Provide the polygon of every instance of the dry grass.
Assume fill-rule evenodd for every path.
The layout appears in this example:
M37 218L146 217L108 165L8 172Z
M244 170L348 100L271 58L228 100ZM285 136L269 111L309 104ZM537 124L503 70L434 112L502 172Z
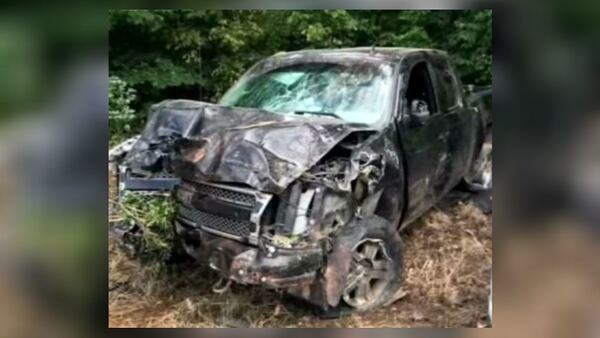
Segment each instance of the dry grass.
M485 321L492 252L492 236L491 217L483 214L471 204L458 203L447 210L432 210L420 219L404 234L405 250L405 296L388 307L363 314L355 314L332 320L320 320L304 303L281 294L257 287L233 285L229 292L223 295L212 294L211 288L218 278L214 273L206 268L197 266L185 266L167 273L157 265L142 265L137 261L129 259L118 247L112 237L109 244L109 327L476 327Z
M418 305L415 321L427 326L446 327L475 327L484 320L487 310L487 299L492 260L492 238L491 217L486 216L471 204L460 203L447 212L436 210L432 211L418 221L418 223L407 236L405 264L405 284L410 293L409 300Z

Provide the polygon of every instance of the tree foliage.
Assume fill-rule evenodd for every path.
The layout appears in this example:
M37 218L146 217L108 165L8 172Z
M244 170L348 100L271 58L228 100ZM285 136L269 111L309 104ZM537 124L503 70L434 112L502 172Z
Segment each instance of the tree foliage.
M139 96L138 105L142 102L149 103L166 98L189 98L211 101L217 100L247 68L259 60L277 52L311 48L329 48L363 46L397 46L437 48L448 51L461 74L463 82L482 85L491 83L491 11L356 11L336 10L314 11L257 11L173 10L116 10L110 12L110 72L134 87Z
M126 136L132 131L132 127L136 117L131 106L132 102L136 98L135 90L129 87L126 82L115 76L110 76L109 79L108 97L109 101L109 130L112 139Z

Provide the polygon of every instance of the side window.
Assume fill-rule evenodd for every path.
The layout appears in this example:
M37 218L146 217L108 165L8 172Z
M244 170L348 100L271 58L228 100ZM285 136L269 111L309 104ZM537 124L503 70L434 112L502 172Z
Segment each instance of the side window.
M437 110L432 84L427 65L425 62L421 62L412 67L410 74L409 81L406 93L406 100L410 113L425 116L435 113Z
M454 107L459 104L460 96L460 91L457 79L449 64L446 60L444 60L435 64L434 68L438 83L439 83L439 93L440 107L442 111L446 111Z

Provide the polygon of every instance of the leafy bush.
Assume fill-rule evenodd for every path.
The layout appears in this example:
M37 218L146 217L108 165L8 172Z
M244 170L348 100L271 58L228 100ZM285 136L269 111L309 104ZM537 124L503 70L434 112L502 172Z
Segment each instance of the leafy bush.
M109 128L111 139L120 138L124 137L132 132L133 123L136 118L135 112L131 107L132 102L136 99L136 92L134 89L129 87L127 83L116 76L109 76Z
M138 237L139 243L132 243L139 246L139 254L142 259L146 261L150 261L161 262L168 258L171 252L174 238L174 234L172 226L176 213L176 203L173 197L169 196L148 196L137 193L127 192L123 197L119 204L121 214L124 222L135 228L135 233Z

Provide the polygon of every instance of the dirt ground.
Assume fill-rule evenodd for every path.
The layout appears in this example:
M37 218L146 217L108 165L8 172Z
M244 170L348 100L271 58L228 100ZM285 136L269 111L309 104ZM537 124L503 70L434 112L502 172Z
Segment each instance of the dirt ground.
M233 285L229 291L222 295L215 294L210 290L219 277L207 268L200 266L183 266L167 271L157 266L142 265L136 260L132 260L120 249L115 238L111 236L109 242L109 327L377 327L481 327L487 325L488 296L492 261L492 216L484 214L472 201L463 202L449 201L430 211L413 224L403 235L405 250L403 297L387 307L366 313L346 315L335 319L321 319L311 307L298 300L277 292L249 286Z

